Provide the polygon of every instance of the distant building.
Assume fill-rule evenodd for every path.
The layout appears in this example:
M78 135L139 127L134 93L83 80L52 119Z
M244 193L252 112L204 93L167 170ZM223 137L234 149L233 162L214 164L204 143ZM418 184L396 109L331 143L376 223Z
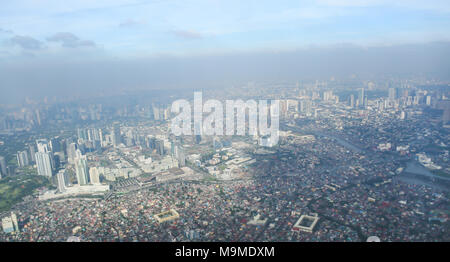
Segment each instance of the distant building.
M196 144L200 144L200 143L202 139L202 129L200 124L199 123L195 123L194 130L195 138L195 142Z
M93 167L89 169L90 181L91 184L95 185L99 185L100 184L100 180L99 169L98 171L97 167Z
M58 190L60 193L64 193L68 184L68 179L67 174L65 168L64 170L60 170L57 175L57 184Z
M160 109L156 106L153 105L152 110L153 108L153 116L154 120L160 120Z
M325 101L329 101L335 99L333 95L333 91L331 90L329 91L325 91L323 94L323 100Z
M52 151L51 150L48 141L45 139L40 139L36 141L38 152L35 153L36 163L39 176L40 175L50 177L53 175L53 171L55 170L55 165Z
M6 176L7 169L6 164L5 158L2 156L0 156L0 179L2 176Z
M81 154L80 150L77 150L77 156L75 160L75 166L77 181L79 185L87 185L89 182L89 174L87 165L87 161L86 156Z
M24 167L29 165L29 162L28 155L27 151L19 151L16 155L17 160L19 168L20 167Z
M450 108L446 108L447 109L444 109L443 117L442 120L443 118L443 123L444 125L450 122Z
M406 120L407 119L407 115L405 111L402 111L400 115L400 119L402 120Z
M412 96L408 96L407 99L406 104L407 106L411 106L413 102L413 97Z
M55 137L50 140L50 147L52 152L60 152L62 151L62 147L61 144L60 139L59 137Z
M427 106L431 106L431 97L429 94L426 98L426 104Z
M363 88L362 87L359 93L359 97L358 98L359 104L361 107L365 107L366 106L366 102L365 89Z
M355 96L354 95L350 95L350 97L349 106L352 108L356 107L355 106Z
M49 143L46 139L40 139L36 141L38 152L45 153L50 152L51 150Z
M72 164L73 164L76 157L76 151L78 148L77 144L75 143L70 143L67 148L67 152L68 162Z
M36 161L35 156L36 150L34 145L32 144L30 144L29 147L30 158L31 162L35 163Z
M112 128L112 132L111 133L113 146L116 147L120 145L121 141L120 127L118 123L114 123Z
M38 175L49 177L52 177L53 174L52 157L50 152L46 153L41 152L37 152L36 154L35 152L36 163L37 167Z
M388 98L390 101L394 101L396 98L397 93L395 88L389 88Z
M178 160L180 167L182 167L186 165L186 158L184 150L180 147L178 154Z
M160 155L164 155L165 153L164 145L164 141L159 139L158 138L155 142L155 146L156 152Z

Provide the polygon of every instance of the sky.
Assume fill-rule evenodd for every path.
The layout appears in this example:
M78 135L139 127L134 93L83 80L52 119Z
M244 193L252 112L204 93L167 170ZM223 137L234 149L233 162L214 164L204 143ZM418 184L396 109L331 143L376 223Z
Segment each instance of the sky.
M87 52L96 48L104 54L122 57L137 57L163 54L186 55L262 50L284 51L312 45L325 45L345 43L364 45L385 45L450 40L450 1L444 0L326 0L310 1L220 0L94 0L61 1L57 0L3 0L0 9L0 21L1 57L20 55L54 55L62 52L83 50Z
M0 8L0 76L4 76L4 82L0 84L0 89L21 90L32 83L37 71L49 76L41 81L63 86L68 82L62 77L51 79L51 73L65 65L70 67L74 78L93 64L100 65L99 74L109 75L105 65L113 63L117 73L132 68L139 70L138 64L149 67L184 70L179 64L196 65L200 71L209 66L198 62L211 63L222 61L221 69L238 62L244 57L255 59L258 54L270 60L271 54L300 53L307 55L308 51L322 48L325 53L334 48L339 54L343 47L352 47L356 50L414 45L418 48L430 47L429 43L448 43L450 39L450 0L328 0L306 1L224 0L78 0L74 1L46 0L2 0ZM93 68L91 79L100 84L94 74L98 68ZM124 86L128 79L119 79ZM57 87L51 86L50 91Z

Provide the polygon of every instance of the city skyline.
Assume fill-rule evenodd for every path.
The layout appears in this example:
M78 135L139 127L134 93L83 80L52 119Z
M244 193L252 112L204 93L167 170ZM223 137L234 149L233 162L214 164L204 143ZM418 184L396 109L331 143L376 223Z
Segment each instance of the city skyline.
M22 103L26 97L31 98L82 96L126 90L189 88L207 88L218 85L231 86L237 81L300 80L310 77L326 79L370 74L378 76L384 74L410 75L421 74L446 80L450 53L450 4L446 1L433 0L426 3L419 1L352 0L342 1L285 1L273 3L268 1L151 1L124 0L108 1L75 1L65 2L47 0L43 1L12 1L3 3L0 12L0 92L9 92L9 97L0 96L0 104Z

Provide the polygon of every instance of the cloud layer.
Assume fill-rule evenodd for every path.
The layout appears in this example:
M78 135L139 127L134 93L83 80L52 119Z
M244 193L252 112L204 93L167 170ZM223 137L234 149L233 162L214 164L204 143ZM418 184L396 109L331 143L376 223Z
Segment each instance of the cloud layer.
M186 39L201 39L202 37L203 36L199 33L194 31L186 30L175 30L171 32L175 35L175 36Z
M85 40L80 40L78 37L71 33L67 32L60 32L48 38L47 37L47 41L52 42L57 42L61 43L63 47L73 48L82 47L94 47L95 43L93 41Z
M39 50L43 48L44 44L40 41L28 36L23 36L17 35L13 37L8 41L13 45L15 45L19 46L24 49L29 50Z

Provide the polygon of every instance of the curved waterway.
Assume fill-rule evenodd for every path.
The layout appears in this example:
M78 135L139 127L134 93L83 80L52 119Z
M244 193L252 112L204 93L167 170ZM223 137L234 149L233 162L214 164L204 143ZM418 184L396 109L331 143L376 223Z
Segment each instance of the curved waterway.
M337 143L351 150L360 153L365 151L361 148L339 137L335 136L331 134L324 133L319 131L311 131L312 134L320 136L332 138L332 139L336 140Z

